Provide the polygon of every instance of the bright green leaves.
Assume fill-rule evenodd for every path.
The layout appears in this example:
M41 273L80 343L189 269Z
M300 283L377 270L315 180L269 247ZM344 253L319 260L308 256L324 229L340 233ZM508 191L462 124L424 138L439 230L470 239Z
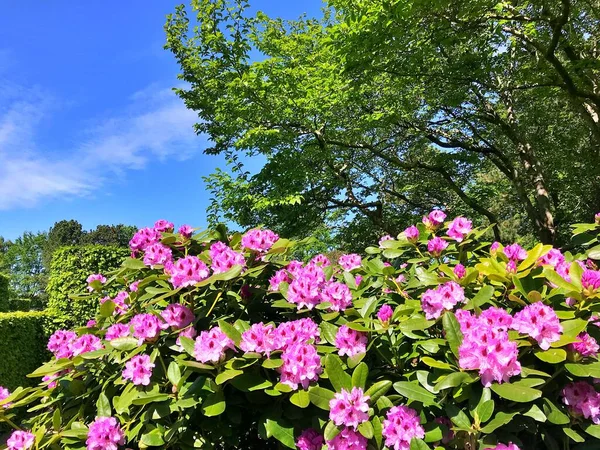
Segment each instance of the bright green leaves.
M536 389L521 384L513 383L504 383L500 384L492 384L491 388L493 392L502 398L512 401L521 403L525 403L533 401L541 397L542 392Z
M363 362L362 362L356 366L352 374L352 379L351 379L353 387L358 387L364 390L367 380L369 370L367 365Z
M226 402L224 394L222 390L218 390L211 394L206 398L202 404L201 409L203 414L208 417L218 416L224 412L226 408Z
M330 400L334 398L335 392L318 386L315 386L310 388L308 392L310 401L313 404L317 407L326 411L329 411L329 404Z
M447 311L442 315L442 320L443 326L448 344L454 356L458 358L458 348L462 342L463 336L461 331L460 326L456 318L452 312Z
M339 392L343 389L350 391L352 388L352 378L344 370L340 358L336 355L331 354L326 356L325 361L325 371L331 383L336 391Z
M423 403L425 405L431 405L436 403L435 395L431 393L425 389L415 382L401 381L392 384L395 391L407 399Z
M218 320L218 324L221 330L228 337L233 341L237 347L241 341L241 334L234 326L223 320Z

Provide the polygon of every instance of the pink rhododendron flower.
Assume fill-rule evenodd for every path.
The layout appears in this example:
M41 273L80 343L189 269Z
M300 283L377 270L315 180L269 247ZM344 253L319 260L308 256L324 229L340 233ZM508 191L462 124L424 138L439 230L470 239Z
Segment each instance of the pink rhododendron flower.
M143 251L150 245L161 240L162 236L160 232L152 228L142 228L136 232L130 241L129 246L132 251L132 255L134 255L139 251Z
M130 335L130 326L125 324L120 323L116 323L108 327L105 336L105 340L110 341L119 338L126 337Z
M478 318L480 322L494 329L506 331L512 326L513 322L513 318L506 310L496 307L491 307L481 312Z
M95 327L97 323L96 320L92 319L91 319L87 321L86 326L87 328L91 328Z
M600 212L599 212L595 214L594 219L596 224L600 224Z
M512 324L512 328L522 333L530 336L537 341L541 349L546 350L550 348L550 344L559 340L563 329L555 312L551 307L546 305L541 302L536 302L527 306L521 311L516 314Z
M303 272L300 276L292 281L289 285L287 296L288 301L297 305L298 309L305 307L309 309L312 309L321 302L320 285L324 282L307 273Z
M451 310L459 303L464 303L466 300L463 288L454 281L450 281L442 285L440 285L435 289L429 289L422 294L421 302L422 308L428 320L439 318L444 310Z
M276 292L280 290L281 283L285 283L289 284L292 280L289 275L288 271L284 268L279 270L271 277L269 281L270 285L269 287L269 291Z
M127 380L131 380L134 385L139 385L148 386L150 383L150 378L152 375L152 370L155 366L155 364L151 362L149 355L143 354L141 355L137 355L126 362L125 367L122 373L123 379Z
M171 248L165 245L160 242L156 242L146 247L144 254L143 261L145 265L154 268L159 265L164 266L172 261L172 252Z
M311 340L318 344L320 331L318 326L311 318L304 318L293 321L283 322L275 329L276 341L276 349L284 349L292 345L301 343L302 344L308 343Z
M561 263L565 261L565 257L559 249L552 248L544 255L538 258L538 265L548 265L554 267Z
M310 428L303 431L300 435L296 441L296 445L299 450L320 450L324 444L324 439L321 433L314 429Z
M312 266L317 266L322 268L327 267L331 265L331 262L328 257L322 254L318 254L311 259L307 266L314 265Z
M380 308L377 314L378 319L382 322L389 322L392 317L393 313L393 309L387 304L383 304Z
M112 417L97 417L89 426L86 443L87 447L87 450L117 450L119 445L125 445L125 436L116 418Z
M423 427L420 424L420 418L416 411L404 405L392 407L388 412L383 422L383 429L382 433L385 438L385 445L391 449L398 450L409 450L411 440L414 438L422 439L425 434Z
M88 286L87 288L89 292L91 292L95 289L91 286L90 286L92 282L97 281L98 281L102 284L106 283L106 277L105 277L101 274L93 274L89 276L88 277L86 281L87 281Z
M144 341L148 342L152 342L158 338L160 332L166 325L156 316L152 314L144 313L133 316L131 320L131 325L133 328L133 336L139 340L140 344Z
M242 333L242 339L240 345L241 349L246 352L251 352L264 353L268 355L277 348L275 328L271 323L266 325L261 322L254 324L247 330Z
M268 251L279 238L277 234L270 230L251 229L242 237L241 244L242 242L242 247L248 249L259 252L264 252Z
M600 289L600 271L585 269L583 272L581 279L581 283L584 290L584 294L589 295L593 294Z
M454 438L455 434L452 430L453 425L450 419L446 417L438 417L434 419L434 422L438 423L446 427L448 430L444 432L441 442L443 443L441 444L447 444L451 442Z
M516 445L511 442L508 444L499 444L495 447L492 448L495 450L520 450L520 448Z
M6 388L2 386L0 386L0 402L6 399L11 395L10 391ZM0 407L6 408L10 407L10 405L12 404L8 403L1 406Z
M394 240L394 238L390 235L385 235L380 238L378 243L380 248L384 248L383 243L390 240Z
M367 336L365 333L354 330L343 324L338 330L335 340L335 345L338 349L338 352L340 356L346 355L350 357L362 353L366 352L366 347L368 340Z
M50 336L47 346L48 350L54 354L57 359L65 358L69 358L73 355L72 344L77 338L77 334L75 332L64 330L58 330Z
M215 363L220 361L224 356L227 349L235 350L234 342L224 334L220 327L216 326L209 331L202 331L199 337L196 338L194 350L194 356L196 360L202 362L202 363L211 362Z
M170 275L170 281L175 288L191 286L209 277L210 272L205 263L201 261L198 257L190 255L179 259L172 264L165 266L165 272Z
M432 239L428 241L427 246L428 252L432 254L432 255L436 257L440 256L443 251L449 246L448 242L437 236Z
M154 229L159 232L172 232L174 229L174 224L164 219L159 219L161 220L156 221L154 225Z
M343 311L352 305L352 294L348 286L342 283L329 281L325 284L321 293L321 298L323 302L329 302L331 306L329 309L333 311Z
M192 235L194 230L192 226L185 224L183 226L182 224L178 230L179 234L186 239L190 239Z
M212 262L211 267L214 273L223 273L228 271L237 265L244 266L246 261L244 255L235 251L222 242L216 242L211 245L209 252Z
M503 248L503 251L505 255L509 260L514 261L523 260L527 258L527 251L517 244L515 243L510 245Z
M363 278L361 275L356 275L355 278L355 282L356 286L360 286L361 283Z
M84 334L79 337L72 342L71 347L73 353L73 357L81 354L103 349L102 341L94 335L90 334Z
M177 303L172 303L174 304L169 304L161 314L162 317L168 325L172 327L172 329L179 329L187 327L188 325L192 323L195 317L193 312L185 306Z
M328 450L366 450L368 441L363 435L351 428L344 427L336 437L331 440L327 441L327 446Z
M337 425L350 427L357 429L358 425L368 420L369 417L368 412L369 408L368 401L370 397L365 395L362 388L357 387L353 387L351 391L342 388L341 392L336 393L329 403L330 410L329 415L330 419Z
M454 219L449 225L447 235L452 238L459 242L461 242L467 234L469 234L472 230L472 222L464 217L459 216Z
M414 243L419 239L420 233L417 227L413 225L404 230L404 234L406 238L409 242Z
M445 221L446 215L443 211L439 210L434 210L429 213L429 215L424 217L422 221L427 227L431 229L435 228L439 226Z
M338 263L344 270L349 271L354 270L352 269L360 268L362 264L362 259L360 255L356 254L346 254L339 257Z
M586 333L582 331L577 337L580 341L570 344L569 347L571 350L576 352L583 356L596 356L600 348L597 342L593 337Z
M317 381L322 371L321 360L314 345L302 343L298 343L287 346L284 350L281 355L283 363L279 370L281 374L281 383L289 385L293 389L298 389L300 384L306 390L312 381Z
M584 381L579 381L566 385L562 391L563 403L568 406L572 413L582 416L587 419L591 419L596 424L600 424L600 393L597 392L592 385Z
M497 241L496 241L492 243L490 247L490 253L493 255L495 255L500 247L501 247L501 244Z
M129 290L132 292L137 292L138 290L140 281L136 281L132 283L131 283L129 287Z
M459 279L460 279L464 278L466 274L466 270L464 266L460 263L456 265L453 270L454 275Z
M27 450L33 447L35 440L35 436L31 432L18 430L13 432L9 438L6 443L7 447L7 450Z

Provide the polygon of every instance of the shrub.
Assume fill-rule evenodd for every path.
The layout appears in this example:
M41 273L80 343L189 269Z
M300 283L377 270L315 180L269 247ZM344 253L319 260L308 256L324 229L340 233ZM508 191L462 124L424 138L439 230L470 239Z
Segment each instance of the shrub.
M0 385L10 389L34 383L25 376L37 368L47 359L49 355L45 348L47 339L42 330L42 322L45 317L46 313L42 312L13 312L9 313L0 313Z
M7 312L9 309L9 278L7 274L0 273L0 312Z
M244 235L217 232L172 234L172 225L162 221L137 233L131 244L137 258L127 258L111 281L91 281L96 300L103 298L109 285L123 286L121 293L103 302L93 328L55 332L48 346L56 356L32 375L51 377L34 390L17 390L4 401L17 406L34 406L34 412L21 425L34 433L38 447L92 448L107 435L113 444L136 448L221 449L275 448L328 449L486 449L588 449L600 445L600 394L593 383L600 375L597 346L600 276L594 261L583 254L564 253L540 244L527 251L516 244L504 246L481 241L487 230L475 229L463 217L444 223L445 215L438 210L395 238L387 237L365 251L371 256L348 255L332 262L320 254L308 263L286 261L295 244L266 231L252 230ZM575 226L578 246L591 247L590 258L598 258L598 224Z
M95 245L87 246L62 247L54 252L46 291L48 295L48 309L49 314L44 326L46 332L50 333L59 328L66 328L83 325L96 314L98 304L97 299L87 295L74 296L72 295L84 291L87 277L92 273L107 273L119 266L121 262L130 252L126 249L108 246Z

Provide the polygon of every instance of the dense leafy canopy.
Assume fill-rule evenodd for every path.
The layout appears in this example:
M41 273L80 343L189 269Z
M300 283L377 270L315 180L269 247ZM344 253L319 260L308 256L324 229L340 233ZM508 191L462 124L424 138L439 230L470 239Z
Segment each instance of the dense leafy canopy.
M496 238L537 237L546 243L565 242L568 223L590 219L600 198L599 52L600 11L592 2L575 0L498 2L494 1L412 1L330 0L321 19L302 18L291 21L246 13L247 1L193 1L190 10L181 5L166 23L167 45L181 66L181 76L190 86L177 90L186 105L199 113L198 133L207 133L214 144L206 152L227 154L233 173L218 171L207 179L214 198L210 213L247 226L263 223L290 236L307 235L314 229L332 230L340 246L358 249L383 231L396 235L410 221L439 203L454 214L467 213L480 223L497 223ZM266 161L259 173L249 174L240 162L240 155L262 156Z

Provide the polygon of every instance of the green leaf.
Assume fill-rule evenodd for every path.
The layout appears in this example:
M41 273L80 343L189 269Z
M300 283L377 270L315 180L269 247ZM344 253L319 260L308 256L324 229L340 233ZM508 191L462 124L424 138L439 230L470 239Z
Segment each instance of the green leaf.
M474 297L471 301L474 307L478 307L484 304L491 299L493 295L495 290L493 286L489 285L484 285Z
M225 411L226 407L226 403L224 393L219 388L219 390L209 395L204 401L201 406L202 413L208 417L212 417L217 416L221 414Z
M411 441L410 446L410 450L430 450L430 448L422 439L414 438Z
M215 384L220 385L224 383L229 380L233 379L238 376L242 375L245 372L242 370L230 369L232 370L226 370L217 375L215 379Z
M583 425L582 424L582 429L588 434L598 439L600 439L600 425L596 425L588 423Z
M457 406L453 404L450 404L446 406L445 410L448 417L456 426L462 429L471 429L471 422L468 416Z
M186 352L187 353L191 356L195 358L195 344L194 340L184 336L180 336L179 338L181 345Z
M543 403L542 407L543 411L547 418L549 422L558 425L564 425L570 423L570 419L568 415L563 412L562 409L555 404L547 398L542 398Z
M425 364L431 367L436 368L448 370L452 370L453 366L445 362L439 361L427 356L421 357L421 361Z
M574 319L570 320L561 322L563 329L563 335L568 336L575 337L583 331L585 330L588 324L588 321L581 319Z
M367 394L370 398L369 403L374 404L382 396L386 394L392 386L392 382L388 380L383 380L375 383L369 387L365 393L366 396Z
M530 417L537 421L542 423L546 421L546 416L540 408L535 404L533 404L528 411L527 411L521 414L524 416Z
M266 420L265 427L268 433L280 442L280 443L289 448L294 449L296 448L294 436L294 428L288 424L285 420L281 419L274 420L270 418Z
M147 446L160 446L164 444L163 434L157 427L150 432L142 435L141 439L141 443L145 444Z
M463 336L461 331L460 326L454 314L450 311L446 311L443 315L442 322L446 337L450 348L453 354L458 358L458 348L462 342Z
M312 403L319 408L329 412L329 401L334 398L335 393L333 391L317 386L313 386L315 387L310 388L308 392L311 403Z
M168 367L167 373L167 377L172 384L173 386L177 386L179 382L181 379L181 372L179 366L176 361L171 361L171 362Z
M325 428L324 435L325 440L328 441L333 439L339 434L341 430L331 421L329 421L326 426Z
M352 387L359 387L364 390L366 383L368 375L368 366L362 361L354 370L352 376Z
M541 360L552 364L556 364L566 360L567 355L566 351L560 348L551 348L545 351L535 351L534 353L537 358Z
M267 369L273 369L281 367L283 364L283 360L279 358L271 358L264 361L263 360L262 367L263 367Z
M106 417L110 417L112 414L111 405L109 400L105 393L101 392L96 403L97 411L97 416Z
M110 346L118 350L125 351L130 351L139 346L137 339L132 337L121 337L112 340L109 342Z
M310 402L310 398L308 392L302 389L300 389L292 394L290 397L290 402L300 408L305 408L309 406Z
M417 401L427 405L435 404L435 397L434 395L417 384L412 382L401 381L393 384L394 389L401 395L407 398L407 399Z
M338 327L328 322L324 321L319 325L320 329L320 336L324 338L330 345L335 345L335 341L338 330Z
M250 392L269 388L273 386L272 382L255 373L246 373L232 379L231 384L238 390L246 392L246 391Z
M493 384L491 387L492 391L501 397L513 401L523 403L530 402L541 397L542 393L541 391L525 386L508 383L503 383L501 384Z
M325 371L331 383L336 391L340 393L342 389L349 391L352 389L352 380L349 374L344 371L341 360L337 355L330 354L325 357Z
M129 269L135 270L142 269L146 268L146 266L142 260L129 257L123 261L122 266L123 267Z
M498 412L494 418L484 427L480 430L484 433L489 434L493 432L498 428L510 422L519 412L504 413L506 412Z
M362 423L358 426L358 430L362 436L363 435L365 438L369 439L373 438L374 434L374 430L373 425L368 421Z
M377 448L381 448L383 442L383 438L382 434L383 428L380 418L378 416L374 416L372 419L373 430L374 434L374 438L377 444Z
M585 442L585 438L578 433L576 431L569 427L563 427L562 430L564 433L574 441L580 443Z
M236 346L239 346L241 339L241 334L234 326L223 320L219 320L218 323L221 330L228 337L234 342Z
M566 363L565 366L566 370L572 374L578 377L587 377L600 378L600 362L596 362L589 364L584 364Z
M477 405L475 410L475 414L476 414L480 424L486 422L490 419L494 412L495 402L492 400L486 400Z
M437 383L434 387L435 391L437 392L445 389L452 388L459 386L463 384L469 384L475 381L478 378L472 374L465 372L455 372L446 376Z

